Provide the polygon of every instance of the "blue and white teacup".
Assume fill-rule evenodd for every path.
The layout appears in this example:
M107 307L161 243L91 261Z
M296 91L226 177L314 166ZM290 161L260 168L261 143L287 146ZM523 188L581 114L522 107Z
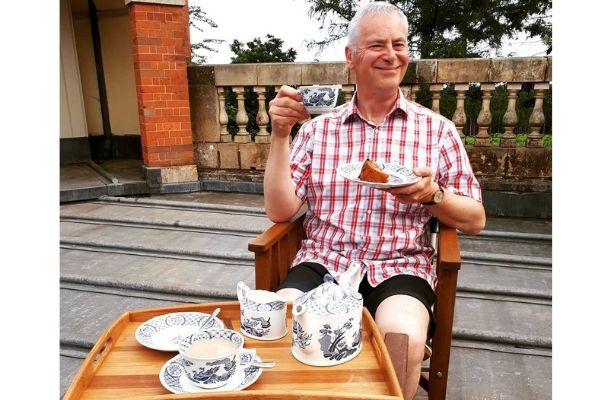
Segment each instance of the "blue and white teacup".
M214 389L225 385L231 381L237 369L252 362L256 355L255 349L244 349L244 338L240 333L229 329L213 329L198 331L182 339L179 343L179 351L187 378L197 386L207 389Z
M336 106L339 90L341 89L341 85L313 85L311 86L300 86L296 89L302 94L302 101L307 110L311 114L321 114L329 112Z

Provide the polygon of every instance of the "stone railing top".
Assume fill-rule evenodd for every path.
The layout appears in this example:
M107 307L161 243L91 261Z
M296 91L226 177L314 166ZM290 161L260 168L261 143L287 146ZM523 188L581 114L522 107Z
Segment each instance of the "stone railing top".
M552 57L524 57L522 58L502 58L436 59L411 61L402 84L437 83L502 82L552 82ZM190 84L207 83L207 73L214 76L214 84L218 86L239 85L247 86L278 85L355 84L354 72L348 70L345 62L323 62L305 63L296 62L292 63L228 64L191 65Z

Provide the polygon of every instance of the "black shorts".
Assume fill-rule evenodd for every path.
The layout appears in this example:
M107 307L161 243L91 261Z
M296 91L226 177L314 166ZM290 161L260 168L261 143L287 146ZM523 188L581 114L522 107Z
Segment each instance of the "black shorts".
M435 330L435 321L432 309L435 298L434 292L426 280L416 276L408 275L398 275L385 280L376 287L372 287L368 281L366 274L359 286L359 291L363 297L363 304L374 318L378 306L387 298L394 295L407 295L415 298L424 304L429 313L430 319L428 330L428 338L432 337ZM328 272L326 268L321 264L310 262L303 262L291 268L287 276L277 289L290 288L295 288L305 292L310 291L324 282L323 278Z

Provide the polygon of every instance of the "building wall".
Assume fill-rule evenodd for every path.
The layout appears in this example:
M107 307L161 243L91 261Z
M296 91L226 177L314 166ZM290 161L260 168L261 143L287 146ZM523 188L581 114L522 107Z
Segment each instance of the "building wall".
M124 7L115 11L98 11L104 69L111 127L113 135L123 135L140 134L134 71L129 26L128 10Z
M80 75L72 24L70 2L67 0L60 2L60 138L72 138L87 137L87 132L83 95L80 80Z
M105 10L101 9L102 3L97 3L98 10L97 14L100 33L100 37L111 130L114 135L139 135L140 131L139 126L135 85L133 70L133 59L129 35L129 26L127 10L123 1L122 8ZM88 131L90 135L103 135L103 129L96 69L88 9L80 1L78 6L73 12L73 23L81 76L81 81Z

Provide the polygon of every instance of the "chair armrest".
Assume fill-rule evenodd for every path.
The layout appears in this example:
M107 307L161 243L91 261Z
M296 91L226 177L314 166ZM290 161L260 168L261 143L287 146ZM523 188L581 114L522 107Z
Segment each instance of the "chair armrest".
M461 260L459 242L457 231L455 228L451 228L443 224L440 224L438 241L438 252L437 256L438 264L438 269L447 270L459 270L461 266Z
M440 224L437 260L437 272L438 280L436 288L436 298L434 308L434 313L436 320L436 329L433 337L432 354L430 361L429 379L425 386L431 399L444 399L446 394L452 335L452 330L455 306L458 272L461 266L461 258L457 230Z
M279 223L275 223L264 232L252 240L248 244L248 250L255 253L255 283L256 289L274 291L287 275L289 269L299 247L301 242L305 237L303 226L304 211L295 216L292 221Z
M298 224L302 225L304 214L300 214L302 215L296 216L292 221L275 223L272 225L265 231L248 243L248 250L255 253L262 253L268 251L284 237L297 228Z

